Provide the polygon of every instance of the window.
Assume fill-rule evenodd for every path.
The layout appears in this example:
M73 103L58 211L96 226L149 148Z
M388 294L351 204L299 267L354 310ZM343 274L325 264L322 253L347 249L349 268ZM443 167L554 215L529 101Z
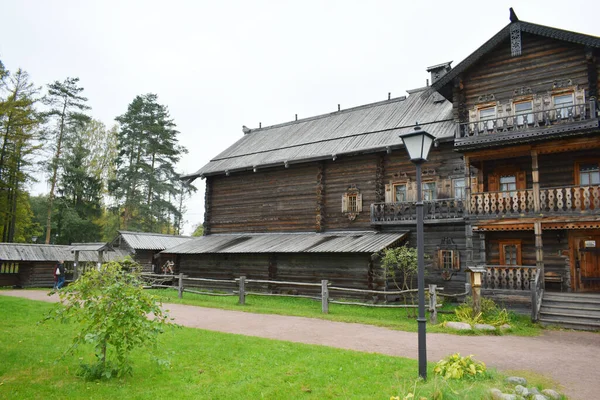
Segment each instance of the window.
M501 176L500 179L500 191L503 192L503 197L511 197L515 194L516 188L516 176L514 175L510 175L508 176Z
M464 178L460 178L458 179L454 179L453 182L453 190L454 198L457 199L464 199L465 197L465 180Z
M505 240L499 242L500 258L500 265L522 265L521 254L521 240Z
M453 265L453 250L440 250L441 254L440 260L440 264L443 269L452 269Z
M408 200L407 197L407 191L406 184L397 184L395 185L394 186L394 201L397 202L405 202Z
M362 195L357 188L353 184L342 196L342 212L347 214L352 221L362 210Z
M579 164L579 185L596 185L600 184L600 169L598 163L588 163L584 164Z
M516 121L517 125L523 125L526 121L527 125L533 123L533 119L534 119L532 111L533 109L533 101L526 101L524 102L514 103L514 110L516 117Z
M426 183L422 183L422 197L423 201L431 201L436 200L436 183L434 182L424 182Z
M496 117L496 107L489 107L487 108L483 108L478 110L479 121L481 121L479 126L480 130L493 130L493 121Z
M574 103L573 98L573 93L566 94L556 95L552 97L554 106L557 112L556 117L558 119L564 119L569 117L569 111L571 111L574 115L574 111L572 107Z
M14 263L6 262L7 263L2 263L0 266L0 273L5 274L17 274L19 271L19 265L18 263Z

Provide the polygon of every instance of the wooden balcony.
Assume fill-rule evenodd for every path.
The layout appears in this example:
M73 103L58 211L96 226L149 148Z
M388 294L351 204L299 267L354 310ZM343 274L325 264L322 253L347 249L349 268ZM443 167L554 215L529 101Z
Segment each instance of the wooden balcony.
M400 202L396 203L377 203L371 204L371 225L412 225L416 224L416 202ZM461 199L441 199L432 201L424 201L424 223L439 223L460 221L463 220L465 201Z
M599 124L596 100L591 98L587 103L562 107L554 107L541 111L534 111L521 115L508 115L494 119L457 124L455 135L455 148L470 149L538 140L557 135L562 136L566 135L583 133L591 129L598 128Z
M578 216L594 214L600 214L600 186L572 186L540 188L537 195L533 189L519 190L508 192L485 192L472 194L470 201L470 217L480 219L493 219L527 217L538 215L553 215L558 216L563 215Z

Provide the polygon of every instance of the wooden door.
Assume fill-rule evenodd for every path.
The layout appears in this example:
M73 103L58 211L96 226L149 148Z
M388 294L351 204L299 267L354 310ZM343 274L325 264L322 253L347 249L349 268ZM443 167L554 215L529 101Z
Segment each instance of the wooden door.
M578 237L576 240L576 269L575 271L578 282L578 287L579 291L600 291L600 235L587 235L584 237Z

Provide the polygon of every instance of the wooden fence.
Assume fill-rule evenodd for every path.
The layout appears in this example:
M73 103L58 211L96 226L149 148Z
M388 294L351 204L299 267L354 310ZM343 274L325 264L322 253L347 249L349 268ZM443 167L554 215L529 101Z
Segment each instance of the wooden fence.
M246 296L264 296L305 298L321 302L322 313L329 313L329 304L353 305L368 307L391 308L418 308L418 304L389 304L385 300L384 304L369 303L345 300L342 296L337 300L331 296L330 292L345 293L360 293L381 296L385 299L389 296L410 295L417 293L417 289L394 291L367 290L332 286L328 280L323 280L319 283L298 282L255 279L249 279L244 276L228 280L223 279L193 278L181 274L177 275L167 275L143 273L142 277L148 285L144 288L165 288L177 290L179 298L183 298L184 292L213 296L238 296L240 305L245 305ZM442 294L444 288L431 285L425 289L428 295L427 309L430 313L430 319L432 323L437 323L437 309L443 306L437 302L439 297L455 298L464 297L470 293L470 285L466 284L466 292L458 294ZM266 291L247 290L249 285L268 290L269 285L279 285L316 288L320 288L320 296L279 293L270 293ZM206 286L213 287L207 290ZM203 287L199 287L200 283Z

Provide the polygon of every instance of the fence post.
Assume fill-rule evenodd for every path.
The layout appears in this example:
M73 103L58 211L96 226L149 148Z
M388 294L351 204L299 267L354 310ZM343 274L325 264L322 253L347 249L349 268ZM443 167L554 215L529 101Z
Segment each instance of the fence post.
M328 280L322 280L321 283L321 288L322 308L322 313L327 314L328 314Z
M239 283L239 304L241 305L245 305L245 281L246 277L244 276L240 276Z
M468 296L472 294L472 290L471 285L470 283L465 283L465 288L466 296Z
M437 285L431 284L429 286L429 293L430 323L435 324L437 324L437 292L436 294Z
M183 275L181 272L178 277L178 297L181 299L183 295Z

